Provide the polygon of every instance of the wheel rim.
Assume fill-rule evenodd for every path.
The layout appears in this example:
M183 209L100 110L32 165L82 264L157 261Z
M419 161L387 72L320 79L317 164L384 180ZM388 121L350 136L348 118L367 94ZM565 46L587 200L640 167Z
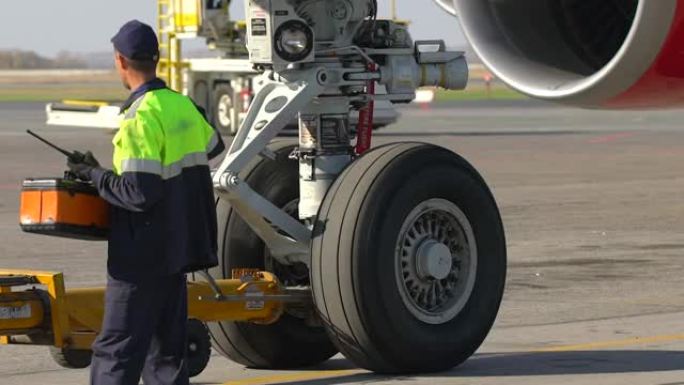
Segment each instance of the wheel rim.
M226 94L227 95L222 95L219 99L217 107L218 114L218 119L221 126L229 128L232 122L231 119L231 112L233 108L233 105L232 101L231 96Z
M412 210L406 218L400 230L395 253L395 267L397 282L402 299L407 309L418 319L423 322L436 325L448 322L458 315L470 298L475 283L477 270L477 249L473 230L465 214L452 202L442 199L431 199L421 203Z

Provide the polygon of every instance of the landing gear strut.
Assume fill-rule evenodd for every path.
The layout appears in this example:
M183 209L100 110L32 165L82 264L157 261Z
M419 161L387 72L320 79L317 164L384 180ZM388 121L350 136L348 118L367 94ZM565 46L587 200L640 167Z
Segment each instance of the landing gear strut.
M393 22L376 20L376 0L246 0L250 60L264 73L255 80L258 91L226 157L214 175L222 226L223 265L217 277L225 277L233 267L265 268L278 275L287 290L302 289L311 294L312 301L287 310L279 322L265 327L235 323L210 326L220 351L242 364L259 367L293 367L321 362L338 350L359 366L382 373L408 373L444 370L462 363L480 346L494 323L503 293L506 271L506 245L498 207L484 180L466 160L443 148L423 143L398 143L375 148L358 157L349 122L350 111L365 109L380 97L398 103L412 101L418 87L430 85L463 90L469 74L462 53L447 51L442 41L413 42L406 28ZM297 114L299 118L299 146L287 150L269 144ZM374 95L372 84L376 82L386 85L387 95ZM292 342L294 330L307 331L308 337ZM295 322L296 327L280 328L279 323ZM299 272L300 279L287 279L290 272ZM367 149L369 137L364 135L361 148ZM331 19L329 23L313 22Z

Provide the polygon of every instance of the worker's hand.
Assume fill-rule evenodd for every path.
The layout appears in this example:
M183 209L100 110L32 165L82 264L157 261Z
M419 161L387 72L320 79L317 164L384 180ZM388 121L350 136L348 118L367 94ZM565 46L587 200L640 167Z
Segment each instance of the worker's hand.
M84 158L82 163L84 163L92 167L100 167L99 163L94 156L91 151L87 151L84 155Z
M84 181L91 181L91 170L94 168L100 167L99 162L95 158L92 153L93 152L88 151L83 155L82 159L74 159L68 158L67 165L70 171L80 179Z

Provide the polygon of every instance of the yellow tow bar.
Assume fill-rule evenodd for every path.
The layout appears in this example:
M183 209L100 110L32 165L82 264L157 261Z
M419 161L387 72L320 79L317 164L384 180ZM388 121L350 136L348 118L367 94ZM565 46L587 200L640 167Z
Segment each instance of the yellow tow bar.
M0 270L0 344L14 344L51 345L57 348L80 350L88 350L100 330L104 311L104 287L65 290L63 273L13 270ZM284 309L284 302L301 300L305 296L289 295L282 290L275 276L268 272L234 271L234 279L209 282L188 282L188 304L189 318L205 322L222 321L240 321L267 324L278 320Z

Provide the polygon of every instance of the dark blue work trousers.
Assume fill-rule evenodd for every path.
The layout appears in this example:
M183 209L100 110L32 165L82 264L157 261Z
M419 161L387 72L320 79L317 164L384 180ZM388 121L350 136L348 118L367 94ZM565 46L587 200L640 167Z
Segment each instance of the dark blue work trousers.
M91 385L138 385L142 374L143 383L147 385L189 385L186 363L187 305L186 277L183 273L174 276L118 279L108 275L105 297L105 310L102 330L93 345L93 355L91 369Z

